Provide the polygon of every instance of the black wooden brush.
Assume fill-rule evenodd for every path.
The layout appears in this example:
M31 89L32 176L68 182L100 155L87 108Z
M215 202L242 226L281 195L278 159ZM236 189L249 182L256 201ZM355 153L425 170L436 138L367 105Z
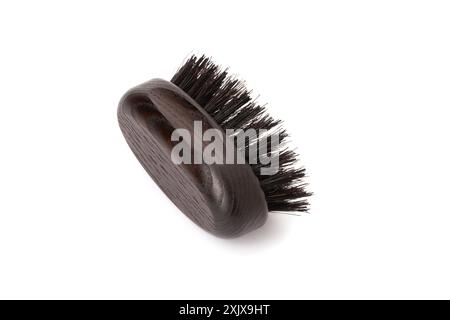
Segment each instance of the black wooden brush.
M145 169L163 191L183 213L205 230L222 237L235 237L255 229L265 223L269 211L308 211L308 193L304 182L305 170L297 167L297 154L286 145L288 135L279 120L272 119L265 107L256 103L243 83L215 64L205 56L198 57L194 55L187 60L170 81L154 79L129 90L120 101L118 111L119 124L128 144ZM174 148L180 142L174 140L174 131L181 129L200 140L195 122L201 124L202 130L212 129L223 134L214 138L215 146L224 147L213 150L232 150L234 162L216 161L225 158L205 153L209 142L202 140L198 143L190 141L183 141L191 154L186 154L186 149L179 154L191 159L201 154L201 162L189 163L173 161ZM272 172L264 173L269 157L277 160L277 168ZM244 139L239 140L238 136L249 131L257 134L243 134Z

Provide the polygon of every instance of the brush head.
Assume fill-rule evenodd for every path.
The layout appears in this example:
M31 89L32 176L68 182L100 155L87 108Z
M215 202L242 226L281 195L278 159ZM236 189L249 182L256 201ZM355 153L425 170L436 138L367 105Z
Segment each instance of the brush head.
M276 120L271 117L264 106L260 105L251 97L251 93L243 82L230 75L227 70L221 68L205 56L198 57L193 54L184 64L173 77L171 81L196 101L217 123L222 129L264 129L269 131L263 135L254 135L246 140L243 152L247 162L260 182L260 186L264 192L269 211L307 211L309 206L307 198L311 193L306 190L305 175L305 169L297 166L298 162L298 155L286 145L288 136L280 120ZM250 158L250 146L257 146L268 141L267 153L277 153L279 157L279 171L272 175L261 175L261 168L267 165L262 163L260 158ZM270 143L272 135L278 135L280 143L275 147L271 147Z
M221 69L208 58L191 56L169 82L159 79L152 80L131 89L121 99L118 109L118 118L120 127L128 144L144 168L162 190L183 213L202 228L220 237L235 237L260 227L266 221L268 211L306 211L308 207L306 197L310 195L305 189L304 179L305 169L295 167L297 155L286 146L287 133L281 126L281 122L268 115L265 108L254 101L242 82L229 75L227 71ZM199 145L195 142L199 135L195 127L195 122L200 122L205 133L212 128L222 134L215 137L215 145L225 151L227 160L230 143L232 158L241 162L218 162L214 154L205 152L210 146L203 139ZM172 155L178 144L177 139L173 139L176 129L182 129L195 139L183 141L188 147L183 154L194 158L199 154L203 162L176 163ZM276 158L278 162L277 170L269 174L262 174L268 164L260 154ZM254 133L244 135L245 140L239 140L242 132L250 132Z

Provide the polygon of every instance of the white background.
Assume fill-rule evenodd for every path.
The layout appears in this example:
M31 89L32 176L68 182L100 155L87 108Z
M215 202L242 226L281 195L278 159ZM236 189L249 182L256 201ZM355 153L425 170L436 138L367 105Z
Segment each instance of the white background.
M450 106L450 7L449 1L227 1L3 1L0 9L0 298L317 298L450 298L449 110ZM272 114L284 120L309 174L310 189L314 192L310 213L297 217L272 213L264 228L236 240L219 240L196 227L168 200L140 166L121 135L116 118L117 101L128 88L155 77L170 78L189 53L205 53L240 75L270 108Z

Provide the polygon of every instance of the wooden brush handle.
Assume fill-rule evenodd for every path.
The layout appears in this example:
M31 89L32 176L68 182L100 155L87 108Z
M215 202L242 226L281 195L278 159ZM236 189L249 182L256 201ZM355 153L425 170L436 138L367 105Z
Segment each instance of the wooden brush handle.
M171 159L172 148L179 142L170 141L173 129L184 128L194 137L194 121L202 121L203 131L212 128L222 130L217 124L199 105L177 86L165 80L155 79L131 89L122 97L118 109L118 118L120 127L127 142L141 164L162 190L180 210L200 227L220 237L236 237L259 227L266 221L268 210L264 195L258 180L248 164L174 164ZM192 153L202 153L205 146L203 142L200 147L192 145ZM224 151L226 148L226 137L222 140Z

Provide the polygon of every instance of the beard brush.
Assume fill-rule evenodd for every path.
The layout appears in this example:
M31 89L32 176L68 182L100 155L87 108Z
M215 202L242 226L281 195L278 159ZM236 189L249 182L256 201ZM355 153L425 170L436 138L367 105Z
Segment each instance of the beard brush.
M121 130L128 144L143 167L160 188L185 215L202 228L219 237L237 237L265 224L269 211L290 212L294 211L307 212L309 206L307 197L311 195L306 189L304 168L297 167L298 155L286 145L288 136L280 120L273 119L268 113L265 106L260 105L254 100L243 82L229 74L228 70L220 67L207 57L194 55L187 59L171 80L153 79L129 90L122 98L118 107L118 119ZM179 129L198 139L200 134L196 128L196 122L201 124L201 130L217 130L223 136L214 136L214 144L226 149L230 158L242 160L224 163L212 157L212 153L205 153L210 140L197 142L187 139L183 142L187 149L181 149L178 155L191 159L200 157L203 161L188 163L174 161L173 152L180 138L174 140L174 132ZM263 175L263 169L267 167L268 154L277 158L277 168ZM239 134L249 131L253 133L244 136L243 143L237 144ZM253 148L264 157L256 157L249 151Z

